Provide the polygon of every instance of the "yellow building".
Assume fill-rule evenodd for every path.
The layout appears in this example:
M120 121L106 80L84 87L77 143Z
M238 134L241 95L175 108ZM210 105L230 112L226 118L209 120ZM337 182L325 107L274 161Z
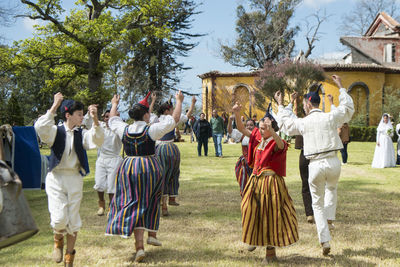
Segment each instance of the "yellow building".
M352 50L340 63L322 65L327 77L322 84L320 109L330 112L327 95L331 94L334 98L334 104L338 106L338 99L339 91L330 78L334 74L341 76L343 85L353 98L355 106L355 114L352 118L362 117L367 125L377 125L380 120L385 101L385 91L389 88L400 89L400 24L382 11L377 16L365 35L361 37L343 37L339 40ZM243 115L249 117L255 114L259 120L265 114L265 110L260 110L256 107L254 95L257 89L256 82L259 77L257 71L250 72L224 73L213 71L198 75L202 80L202 95L203 99L202 110L209 119L213 108L220 112L230 112L234 102L239 101L243 107Z

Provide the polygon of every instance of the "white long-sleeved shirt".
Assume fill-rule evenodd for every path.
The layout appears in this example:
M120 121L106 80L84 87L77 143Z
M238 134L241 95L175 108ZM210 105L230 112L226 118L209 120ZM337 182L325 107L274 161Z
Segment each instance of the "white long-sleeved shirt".
M111 129L105 122L100 122L100 126L103 128L104 132L104 140L103 144L98 150L98 157L119 157L120 153L121 153L122 143L122 139L113 131ZM92 118L88 115L90 114L85 114L83 124L88 128L86 129L90 129L92 125Z
M125 124L120 117L114 116L109 119L109 126L111 130L115 132L118 136L122 140L126 126L128 127L128 133L133 134L138 133L142 133L147 124L145 121L136 121L132 124L128 126L127 122ZM165 120L151 124L149 127L148 133L151 139L155 141L174 129L176 125L175 121L171 115L167 115Z
M188 121L188 117L186 115L182 114L181 115L179 121L177 124L182 123L180 122L186 123ZM170 143L174 141L174 139L170 140L166 140L160 141L162 140L157 140L156 144L158 145L159 144L166 143ZM166 120L167 116L171 116L169 115L161 115L158 119L159 122L161 122L165 120ZM161 139L163 137L162 135Z
M80 164L73 144L74 134L73 135L74 129L69 129L65 122L64 125L66 132L65 148L60 162L52 171L68 171L79 170ZM47 113L39 118L35 124L35 129L42 141L51 147L53 146L56 137L57 131L57 127L55 124L54 118L56 114L47 111ZM103 144L104 138L104 131L101 127L97 126L93 126L90 130L82 130L82 143L85 150L95 149L99 147Z
M312 109L308 115L304 118L297 118L293 111L283 107L283 105L279 106L278 117L283 131L289 135L302 135L304 139L304 155L309 159L321 158L331 156L333 151L340 150L343 146L337 131L337 127L350 120L354 112L354 105L351 97L345 88L341 88L339 98L339 106L335 108L328 113L324 113L319 108Z

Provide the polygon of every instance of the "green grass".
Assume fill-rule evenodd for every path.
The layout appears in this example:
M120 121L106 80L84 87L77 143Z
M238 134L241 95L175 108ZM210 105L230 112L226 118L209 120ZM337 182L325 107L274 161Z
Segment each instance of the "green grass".
M400 168L374 169L370 168L375 144L352 142L349 146L349 164L343 167L339 184L336 228L332 234L332 257L322 257L315 226L306 223L301 194L301 183L298 167L298 151L290 147L287 157L287 173L286 182L296 207L299 222L300 240L290 247L277 249L278 262L274 265L290 266L400 266ZM258 249L253 252L247 252L246 247L241 241L241 222L239 189L234 174L234 166L241 151L240 145L223 144L224 158L215 158L213 145L210 138L209 149L209 157L197 157L196 143L179 143L182 157L181 169L179 207L169 207L171 217L161 217L158 237L163 243L162 247L146 246L146 259L140 266L256 266L260 265L265 253L264 249ZM84 181L84 195L80 212L84 224L77 239L75 266L134 266L134 238L104 237L106 218L97 216L97 195L93 189L96 152L91 150L89 157L92 172ZM24 191L40 231L36 236L16 245L0 250L0 266L58 266L51 261L52 239L46 195L44 191Z

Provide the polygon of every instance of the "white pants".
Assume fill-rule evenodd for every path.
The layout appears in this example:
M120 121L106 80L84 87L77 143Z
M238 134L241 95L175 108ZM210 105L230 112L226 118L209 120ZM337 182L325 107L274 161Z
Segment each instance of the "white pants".
M328 225L327 220L335 220L337 201L337 184L339 179L341 168L340 160L336 156L333 156L321 159L311 159L309 166L309 185L312 198L312 205L320 244L331 240L331 238Z
M51 225L55 233L63 234L67 233L72 235L80 229L82 224L79 213L80 205L82 199L83 179L78 171L63 172L53 171L47 174L46 179L46 192L48 196L48 205L51 221Z
M108 194L115 194L115 180L119 167L122 162L122 158L120 156L116 157L107 157L101 156L96 160L95 181L94 190L101 192L105 192Z

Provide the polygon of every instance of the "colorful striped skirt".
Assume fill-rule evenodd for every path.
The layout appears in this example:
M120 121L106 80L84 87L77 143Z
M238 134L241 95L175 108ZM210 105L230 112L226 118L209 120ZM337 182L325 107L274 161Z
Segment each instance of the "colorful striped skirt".
M180 152L177 146L174 143L170 142L168 143L161 143L156 146L156 154L160 162L163 167L163 195L168 195L175 198L178 194L179 187L180 165Z
M281 247L290 245L296 242L299 238L298 231L298 226L296 214L292 199L289 195L284 179L276 174L271 170L267 170L257 177L253 173L244 189L241 205L242 217L242 241L250 245L259 246L272 246Z
M162 194L162 168L156 156L148 156L146 157L126 157L119 168L115 183L116 183L116 192L110 206L110 211L106 230L106 234L119 235L126 237L130 236L134 229L144 229L150 231L157 231L159 226L160 212L160 201Z
M250 168L245 157L243 156L244 155L240 156L236 164L235 169L236 178L240 188L240 195L243 196L243 192L249 178L252 172L252 168Z

